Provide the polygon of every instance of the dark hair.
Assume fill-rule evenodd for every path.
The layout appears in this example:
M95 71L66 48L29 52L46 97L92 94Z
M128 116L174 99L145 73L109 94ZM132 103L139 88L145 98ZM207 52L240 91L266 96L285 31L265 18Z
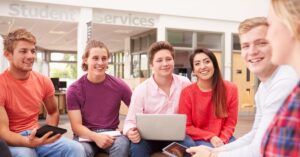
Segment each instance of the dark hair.
M100 41L94 40L92 40L88 42L86 46L85 51L82 57L82 60L83 60L89 57L90 51L93 48L104 48L107 52L108 57L110 57L110 54L108 49L106 45ZM83 71L87 71L88 67L88 65L83 62L82 63L82 65L81 66Z
M30 32L23 28L19 28L21 29L17 29L9 33L8 34L8 35L4 37L4 51L9 51L7 52L13 53L15 47L17 42L20 41L26 41L31 43L35 45L36 43L36 39L34 35Z
M169 50L170 51L173 58L174 59L175 54L173 46L168 42L166 41L160 41L153 43L150 47L148 52L148 56L149 64L152 64L154 56L157 52L163 49Z
M215 115L220 118L223 118L229 116L227 115L226 102L226 91L224 83L219 66L216 58L213 52L205 48L199 48L193 51L195 52L190 56L190 64L193 71L194 71L194 66L193 62L196 55L202 53L208 56L212 62L213 64L214 69L214 73L212 77L212 91L213 95L212 96L212 100L214 108Z

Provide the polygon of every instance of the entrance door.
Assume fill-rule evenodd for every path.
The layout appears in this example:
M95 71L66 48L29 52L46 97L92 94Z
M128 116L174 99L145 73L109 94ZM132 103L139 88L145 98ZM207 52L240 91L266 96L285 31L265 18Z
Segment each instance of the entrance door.
M256 90L257 86L256 84L257 80L253 73L252 73L248 70L241 57L241 53L239 52L233 52L233 64L232 68L233 76L233 82L238 86L239 104L239 112L243 113L244 112L250 112L250 113L254 111L255 104L254 103L254 97Z

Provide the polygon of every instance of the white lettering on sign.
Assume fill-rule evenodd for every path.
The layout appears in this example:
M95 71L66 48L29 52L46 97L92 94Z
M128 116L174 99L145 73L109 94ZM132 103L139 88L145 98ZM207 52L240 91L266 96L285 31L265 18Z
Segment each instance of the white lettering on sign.
M155 25L155 18L129 14L121 14L117 15L106 13L96 13L95 12L93 21L96 23L110 24L123 25L135 26L150 27L154 27Z
M52 8L47 5L39 7L35 6L28 6L25 4L24 4L13 3L9 5L9 15L12 16L23 17L32 18L49 19L53 20L72 21L76 21L75 14L76 16L76 12L74 10L56 9Z

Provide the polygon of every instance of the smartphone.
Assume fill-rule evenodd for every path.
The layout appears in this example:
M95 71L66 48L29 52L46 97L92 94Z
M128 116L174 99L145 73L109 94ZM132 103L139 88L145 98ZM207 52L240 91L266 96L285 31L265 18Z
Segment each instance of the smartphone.
M67 132L67 130L66 129L53 126L49 125L45 125L43 126L38 129L37 130L36 134L35 136L40 138L41 137L43 136L50 131L54 132L48 137L51 137L57 134L63 134Z
M186 152L187 147L184 146L176 142L174 142L170 144L164 148L163 149L163 153L171 157L191 157L191 155L190 154Z

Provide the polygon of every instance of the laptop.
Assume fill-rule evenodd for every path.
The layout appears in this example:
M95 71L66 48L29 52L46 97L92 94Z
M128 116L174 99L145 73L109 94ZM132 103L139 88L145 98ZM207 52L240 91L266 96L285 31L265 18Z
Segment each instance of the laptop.
M185 136L186 122L186 115L184 114L137 114L136 116L137 130L138 128L140 134L143 139L152 140L157 140L176 141L180 141L184 140Z

